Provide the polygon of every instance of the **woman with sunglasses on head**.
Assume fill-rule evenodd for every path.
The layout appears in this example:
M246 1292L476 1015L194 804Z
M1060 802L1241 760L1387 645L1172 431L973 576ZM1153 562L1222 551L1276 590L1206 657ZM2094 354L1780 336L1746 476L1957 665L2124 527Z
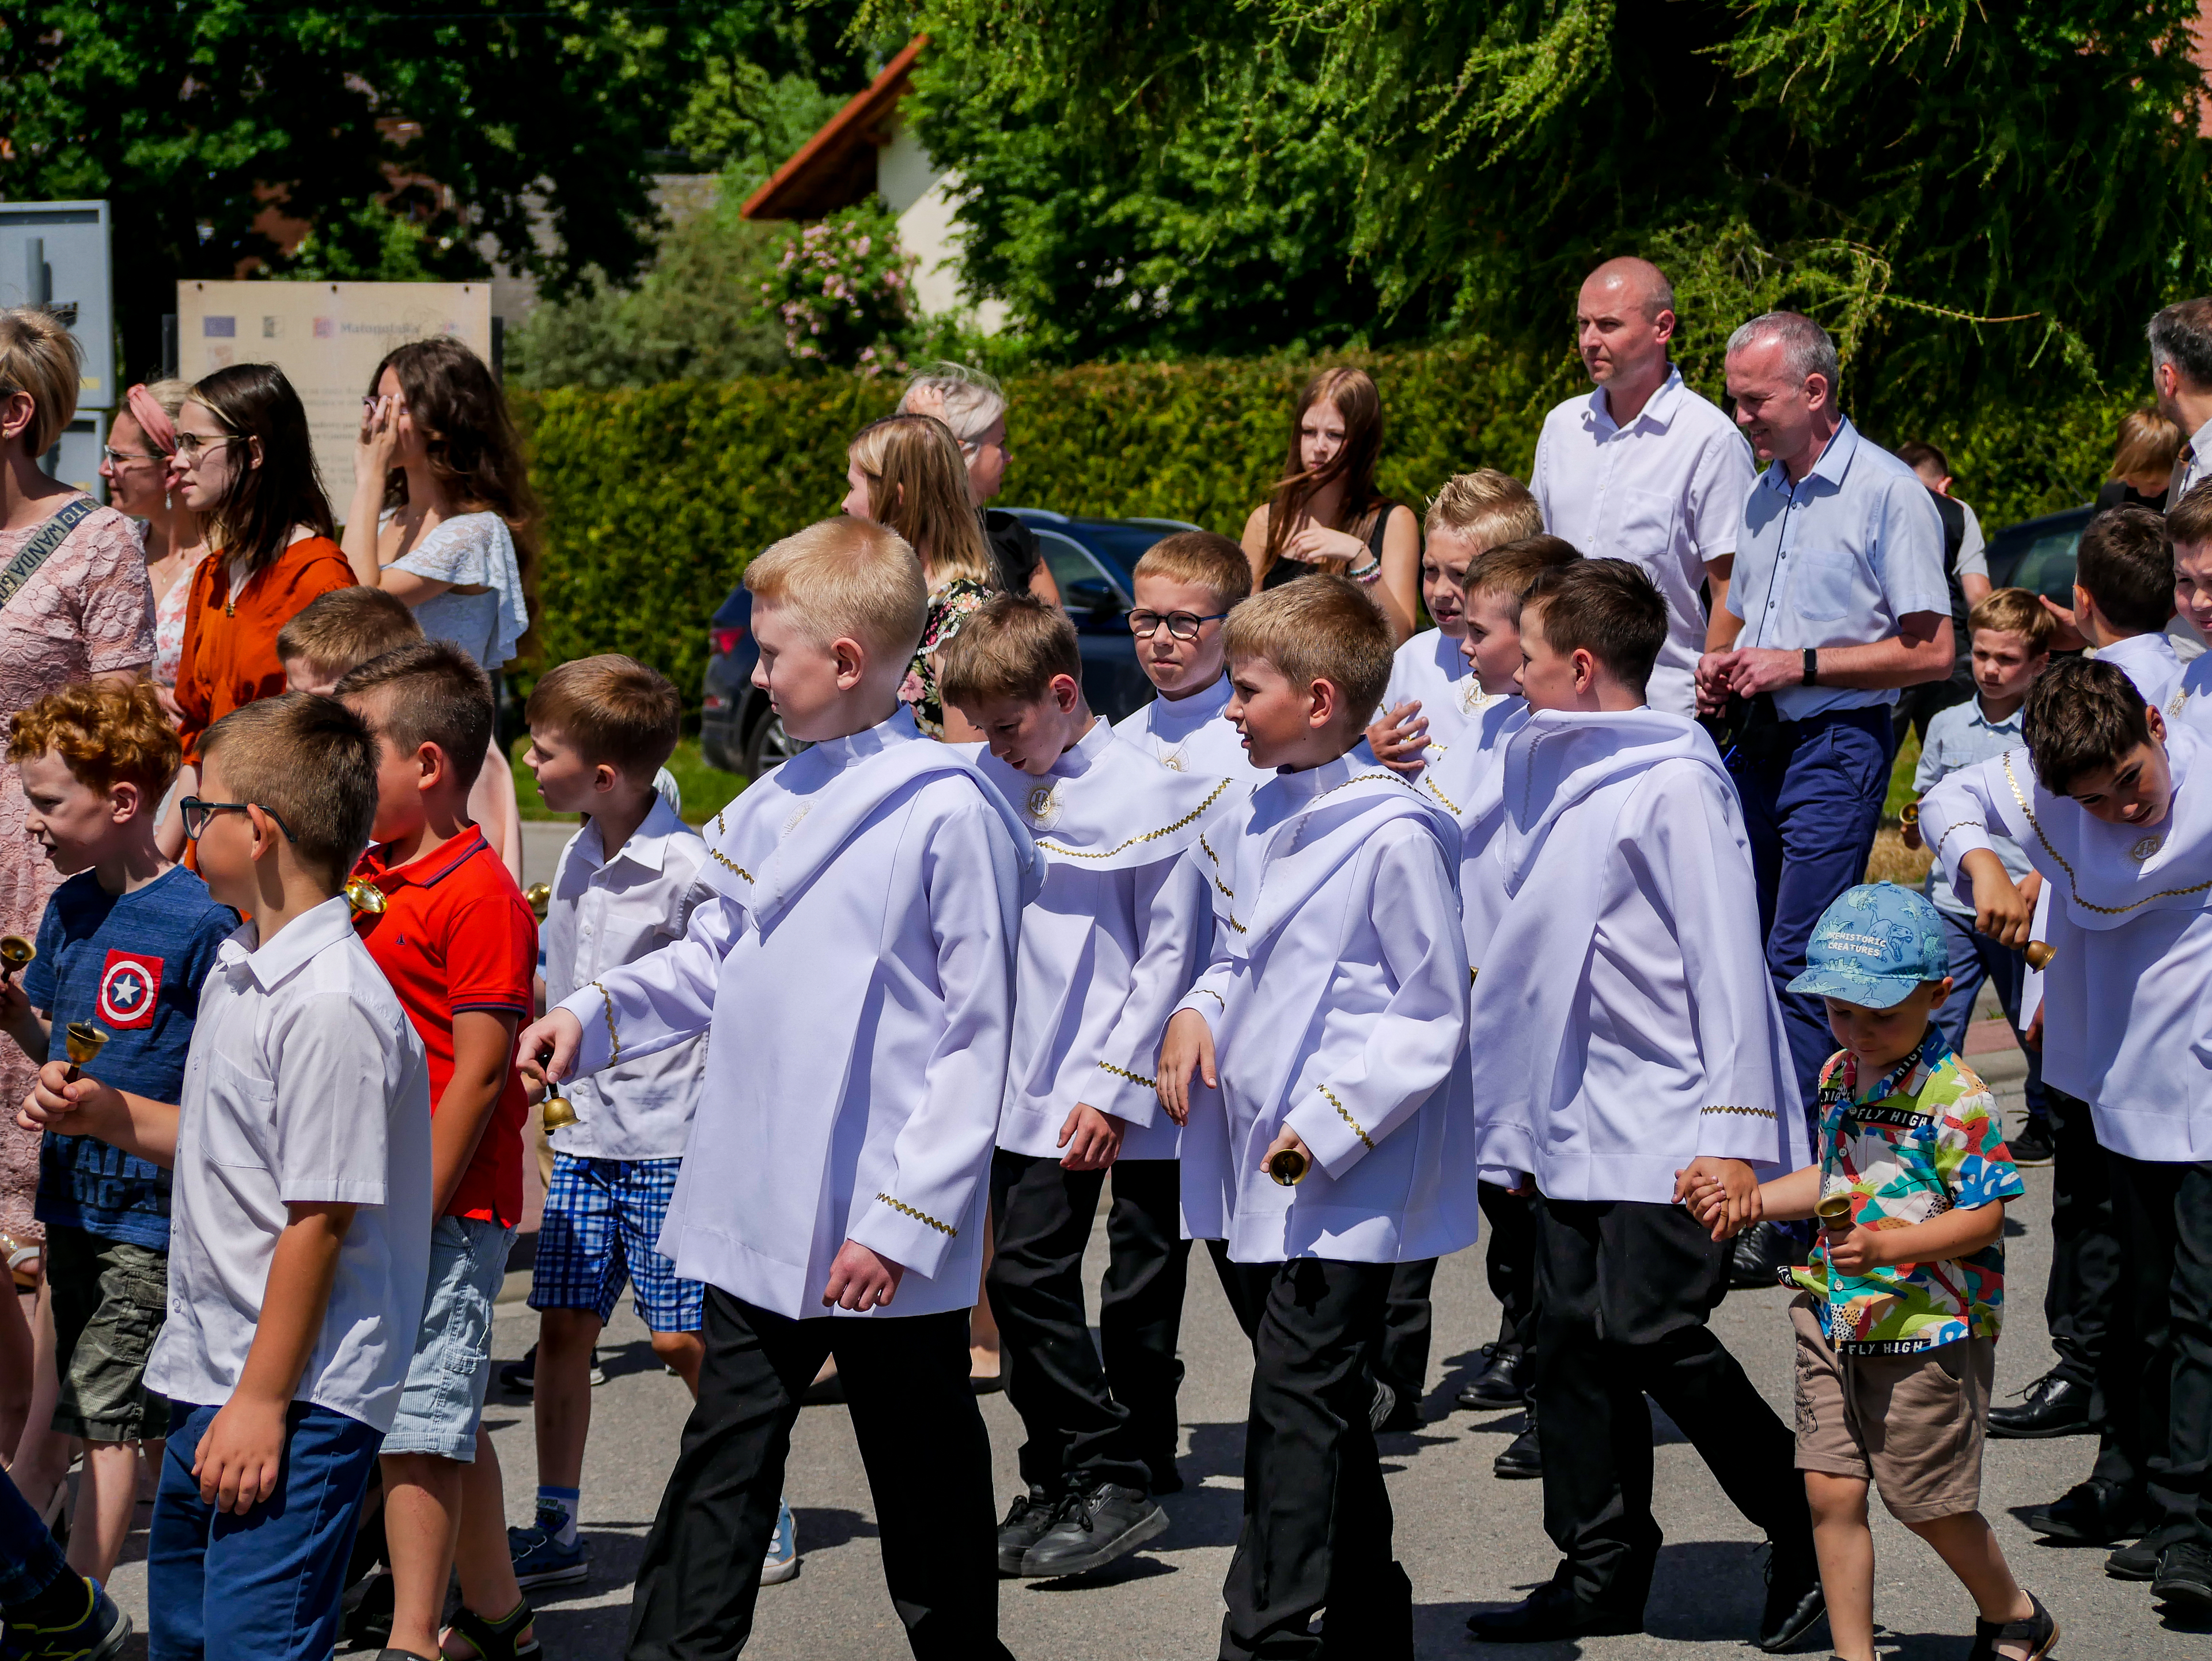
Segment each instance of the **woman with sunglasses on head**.
M356 483L342 543L357 582L388 591L410 607L428 637L453 641L493 677L496 697L503 703L502 669L532 643L531 588L534 586L537 511L518 437L491 370L467 345L447 335L398 346L380 360L366 395L355 459ZM522 874L520 821L511 766L495 736L469 799L469 810L520 885Z
M1030 526L1013 514L988 508L988 503L999 494L1012 459L1007 442L1008 400L1000 384L989 374L954 362L927 365L908 382L898 412L936 417L952 433L965 465L969 495L981 520L997 587L1011 590L1027 590L1054 605L1062 603L1056 583Z
M201 516L185 506L170 482L176 447L175 420L191 391L188 382L171 378L128 388L125 407L115 413L99 472L107 484L110 505L138 524L146 569L155 599L155 655L151 672L160 699L173 722L180 717L173 696L191 586L190 576L208 548Z
M175 790L179 797L197 792L197 745L209 727L234 709L287 689L276 637L289 620L322 594L354 585L354 575L335 538L335 524L314 461L304 407L280 369L270 364L238 364L217 370L194 385L177 415L172 488L185 508L201 516L211 549L192 573L175 690L185 758ZM160 827L164 855L181 858L185 839L180 815L170 814Z
M138 544L128 519L42 472L39 464L74 417L82 366L77 344L61 323L42 308L0 311L0 735L20 711L70 682L91 679L131 684L141 678L154 655L151 593ZM16 1127L11 1107L29 1093L35 1069L15 1043L0 1041L0 1098L11 1110L0 1116L0 1289L37 1279L43 1232L33 1217L40 1137ZM40 843L26 834L27 800L12 776L0 791L0 933L33 939L60 879ZM0 1454L13 1454L31 1410L32 1343L15 1298L0 1296Z

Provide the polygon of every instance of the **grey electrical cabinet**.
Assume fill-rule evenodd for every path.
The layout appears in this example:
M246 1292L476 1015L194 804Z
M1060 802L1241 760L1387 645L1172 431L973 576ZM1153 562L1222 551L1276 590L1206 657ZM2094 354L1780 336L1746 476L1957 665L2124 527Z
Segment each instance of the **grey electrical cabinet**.
M112 411L118 404L111 277L109 207L106 200L37 203L0 203L0 307L44 306L52 310L76 337L84 354L79 405L83 411Z

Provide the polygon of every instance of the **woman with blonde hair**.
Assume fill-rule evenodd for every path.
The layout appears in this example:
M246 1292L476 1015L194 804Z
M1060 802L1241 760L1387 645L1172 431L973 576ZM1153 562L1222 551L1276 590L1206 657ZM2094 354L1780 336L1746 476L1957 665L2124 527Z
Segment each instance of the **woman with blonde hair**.
M999 587L1029 591L1054 605L1061 604L1058 587L1030 526L1014 514L987 506L1000 492L1012 457L1007 444L1008 400L1000 382L984 372L951 362L927 365L908 381L898 412L933 416L946 424L959 447L966 469L970 498L979 514Z
M1409 508L1379 494L1375 481L1382 435L1382 407L1374 381L1363 369L1340 366L1322 371L1307 382L1294 409L1283 472L1267 502L1251 512L1240 540L1252 568L1255 593L1320 571L1346 575L1369 587L1401 644L1412 635L1417 613L1420 549L1419 521Z
M189 382L170 378L128 388L125 407L115 413L99 472L107 484L110 504L138 524L144 560L154 597L155 653L151 672L157 693L173 721L179 715L173 695L191 584L189 579L208 547L202 516L185 507L171 484L177 444L176 420L191 390Z
M428 637L450 640L469 653L502 686L500 671L520 654L533 628L530 593L536 575L536 508L519 440L497 382L483 360L458 338L440 335L404 344L386 354L370 380L356 445L355 490L343 535L345 554L360 584L383 588L410 606ZM495 737L470 797L470 812L520 884L522 876L520 820L511 767Z
M930 594L927 626L902 696L914 709L925 732L960 743L982 739L956 711L944 709L938 695L933 654L957 634L963 622L999 587L981 525L969 498L967 470L951 428L931 415L891 415L864 427L848 444L848 490L842 511L893 530L911 545L921 561Z
M0 311L0 733L18 712L70 682L95 679L130 684L141 678L155 656L152 593L137 536L127 518L43 472L39 464L74 417L82 367L78 344L56 317L39 307ZM33 1218L40 1136L16 1126L11 1106L28 1094L36 1068L13 1043L0 1043L0 1097L12 1110L0 1116L0 1250L14 1276L0 1275L0 1288L35 1280L43 1233ZM26 828L27 800L11 778L0 792L0 933L33 939L60 876ZM32 1340L15 1297L0 1297L0 1453L45 1439L50 1426L31 1421Z
M2167 491L2185 436L2177 424L2149 408L2129 411L2120 421L2115 453L2106 482L2094 501L2099 512L2123 505L2141 505L2162 513L2167 506Z

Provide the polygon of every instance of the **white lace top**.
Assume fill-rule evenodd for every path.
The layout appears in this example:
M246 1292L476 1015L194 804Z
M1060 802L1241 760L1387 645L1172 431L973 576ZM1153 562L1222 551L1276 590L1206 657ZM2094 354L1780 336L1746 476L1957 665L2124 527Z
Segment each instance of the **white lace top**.
M448 639L461 646L488 671L496 671L514 657L517 642L529 627L516 551L507 526L495 513L476 511L442 520L390 568L461 587L483 587L489 592L470 594L446 592L411 607L427 637Z

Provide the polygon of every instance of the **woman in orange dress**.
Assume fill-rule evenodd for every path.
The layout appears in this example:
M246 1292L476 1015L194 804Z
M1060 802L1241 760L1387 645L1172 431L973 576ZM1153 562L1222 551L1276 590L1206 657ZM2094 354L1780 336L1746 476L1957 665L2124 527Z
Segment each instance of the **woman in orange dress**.
M193 570L175 691L185 758L176 795L198 789L197 746L208 727L235 708L286 690L276 636L291 618L321 594L355 585L354 575L336 539L333 516L314 464L305 411L295 392L275 365L242 364L218 370L196 384L178 416L173 481L183 504L207 524L210 551ZM161 827L164 853L180 858L185 840L180 815L173 812Z

